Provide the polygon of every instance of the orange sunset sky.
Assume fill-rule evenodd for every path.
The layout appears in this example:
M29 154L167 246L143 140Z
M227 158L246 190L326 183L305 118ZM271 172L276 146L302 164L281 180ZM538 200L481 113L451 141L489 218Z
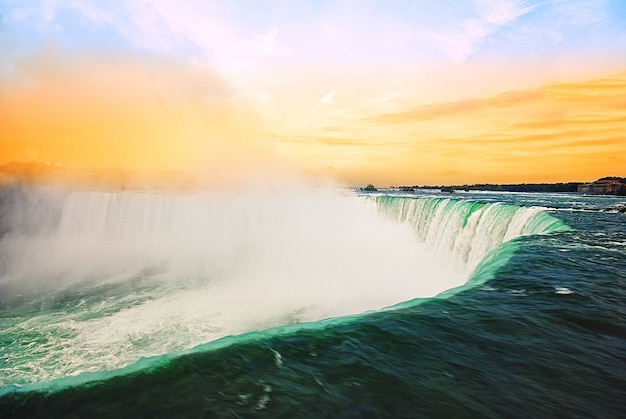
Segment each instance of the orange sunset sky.
M389 185L592 181L606 175L626 176L626 4L620 1L562 1L480 0L455 2L405 1L152 1L139 2L9 1L0 5L0 161L43 162L69 168L118 167L135 170L179 170L213 179L244 178L270 172L282 176L300 175L333 179L349 185Z

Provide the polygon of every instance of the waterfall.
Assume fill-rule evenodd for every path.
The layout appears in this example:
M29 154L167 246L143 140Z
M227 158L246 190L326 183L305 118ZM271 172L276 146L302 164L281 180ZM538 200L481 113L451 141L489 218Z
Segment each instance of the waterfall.
M14 346L11 371L5 382L26 383L94 371L105 371L126 366L141 358L184 350L231 335L366 312L400 304L415 304L415 299L432 297L466 285L475 266L501 244L519 235L541 233L564 227L560 221L538 208L445 199L417 199L383 196L365 198L346 191L305 189L251 193L170 193L120 191L110 192L73 192L65 199L57 228L41 234L7 234L0 242L0 303L7 307L24 305L38 312L36 320L14 321L5 332L19 335L24 328L43 338L26 347ZM498 264L506 263L506 258L499 257Z
M437 252L451 255L457 262L473 270L488 253L502 244L518 236L546 233L554 230L566 228L562 221L548 214L540 207L525 207L500 203L489 203L443 198L415 198L384 196L371 196L380 212L393 219L407 223L413 227L419 239L426 243L429 248Z

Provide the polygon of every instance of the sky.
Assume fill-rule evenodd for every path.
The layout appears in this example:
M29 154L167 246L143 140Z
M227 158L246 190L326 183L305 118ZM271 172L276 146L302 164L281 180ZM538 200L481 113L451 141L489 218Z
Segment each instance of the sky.
M49 0L0 0L0 161L43 162L60 167L87 168L117 167L135 170L182 170L216 182L264 175L325 177L350 185L423 185L589 181L605 176L626 176L626 3L622 0L245 0L148 0L124 1Z

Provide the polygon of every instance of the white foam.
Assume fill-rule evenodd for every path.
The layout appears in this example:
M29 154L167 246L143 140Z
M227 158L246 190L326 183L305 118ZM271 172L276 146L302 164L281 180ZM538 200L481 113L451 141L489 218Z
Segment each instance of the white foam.
M555 292L556 294L569 295L573 293L573 291L566 287L555 287Z

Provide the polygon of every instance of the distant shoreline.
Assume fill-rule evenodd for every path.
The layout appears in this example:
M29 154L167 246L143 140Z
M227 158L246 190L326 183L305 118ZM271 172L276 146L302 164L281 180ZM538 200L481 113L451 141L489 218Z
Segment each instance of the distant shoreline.
M441 188L452 189L458 191L462 190L469 191L488 191L521 192L577 192L580 185L584 184L584 182L570 182L566 183L533 183L529 184L525 183L519 184L482 184L433 186L427 185L419 187L421 189L443 189Z
M484 191L507 192L535 192L568 193L581 193L599 195L611 195L626 196L626 178L620 177L605 177L592 182L542 183L499 184L490 184L486 183L482 184L446 185L420 185L392 187L388 189L397 189L401 191L412 191L417 189L428 190L440 190L447 193L453 193L456 191ZM370 184L362 190L372 190L377 188Z

